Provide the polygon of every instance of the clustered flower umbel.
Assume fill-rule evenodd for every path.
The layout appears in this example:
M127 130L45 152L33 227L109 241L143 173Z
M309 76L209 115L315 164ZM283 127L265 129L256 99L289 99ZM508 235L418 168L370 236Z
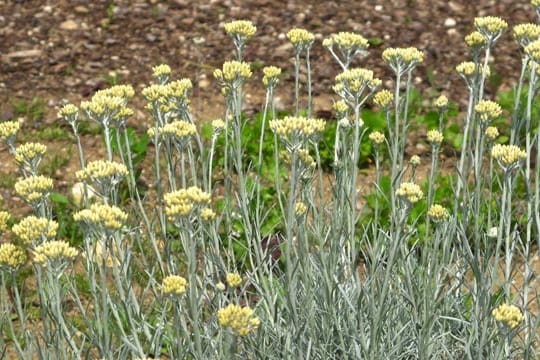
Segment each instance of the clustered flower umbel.
M77 256L79 252L75 248L70 246L68 242L64 241L49 241L41 244L37 246L34 250L34 261L35 263L44 267L52 266L53 267L64 264L65 262L74 260Z
M89 209L84 209L74 214L73 217L75 221L84 223L91 228L95 228L98 230L108 230L112 231L121 229L128 217L128 215L118 207L104 204L92 204Z
M350 32L340 32L336 34L332 34L329 38L323 40L323 46L327 48L344 69L348 68L350 61L357 55L363 55L367 54L367 49L369 46L369 42L362 35ZM336 46L341 56L338 56L334 51L334 46Z
M336 84L333 86L333 90L337 93L346 104L352 107L362 102L361 98L365 91L365 90L369 90L368 96L369 95L376 91L382 83L380 79L373 77L373 71L362 68L355 68L343 71L342 73L337 75L335 79Z
M411 204L415 203L422 199L424 195L419 185L412 182L403 182L396 191L396 195L400 198Z
M81 103L81 109L85 112L89 119L98 123L107 128L111 124L118 126L125 124L126 119L133 114L132 110L126 107L128 100L132 98L135 93L133 88L128 85L117 85L110 88L97 91L92 97L91 101L85 101Z
M19 238L24 245L28 245L35 244L50 240L56 237L59 226L57 222L43 217L29 216L21 220L19 223L14 225L12 229L13 233Z
M280 76L282 71L280 68L273 66L268 66L263 68L263 77L262 81L264 86L268 89L273 89L278 84L279 80L279 76Z
M306 213L307 212L307 208L306 204L300 201L295 203L295 215L299 217L304 216Z
M235 47L241 51L246 43L248 41L254 36L257 30L256 26L254 26L252 22L247 20L237 20L224 24L225 31L233 40Z
M34 203L40 200L49 195L53 188L53 179L42 175L36 176L30 176L27 178L20 180L15 183L15 190L16 194L29 203Z
M514 305L502 304L493 310L492 314L496 321L500 322L511 329L513 329L519 325L524 319L524 317L521 311L518 307Z
M450 216L449 211L441 205L437 204L433 204L429 209L427 213L428 216L436 223L440 223L446 221Z
M165 64L162 64L152 67L152 76L157 80L159 84L163 85L167 83L169 81L171 73L171 69L169 65Z
M482 49L486 46L487 42L485 37L479 32L475 31L465 36L465 41L467 45L471 48L473 55L473 57L477 57L479 54L481 49Z
M252 76L252 72L249 64L245 62L235 61L228 61L222 64L222 69L216 69L213 74L215 79L219 82L222 87L222 91L225 95L229 95L231 91L235 91L248 79Z
M513 36L516 41L524 48L532 42L539 39L540 35L540 25L535 24L531 23L527 23L523 24L519 24L513 27Z
M427 133L427 141L433 146L440 145L444 139L444 137L442 133L438 130L429 130Z
M237 273L227 273L226 276L226 282L229 287L233 288L237 287L241 285L243 281L241 276Z
M26 252L22 249L11 243L4 243L0 245L0 268L6 270L13 271L26 263L27 257Z
M19 146L15 149L15 160L20 166L27 167L31 171L35 171L47 151L47 147L41 143L37 143L29 142L31 143L26 143Z
M246 336L255 331L260 325L260 321L254 314L253 310L248 307L241 307L234 304L230 304L226 307L218 310L218 321L221 326L231 329L237 336Z
M0 234L8 230L8 222L11 218L11 216L9 212L5 211L0 211Z
M370 133L369 138L376 146L381 145L385 140L385 136L382 132L378 131L373 131L375 132Z
M528 44L525 48L525 53L529 58L530 59L536 63L540 63L540 40L535 40Z
M487 42L488 46L490 46L500 37L503 32L508 26L507 22L500 18L491 16L484 17L478 17L474 19L474 24L477 32L478 32L484 36Z
M485 135L489 141L493 141L499 136L499 132L497 128L498 127L490 126L488 127L487 127L485 131Z
M62 106L58 113L58 116L61 117L73 126L77 121L78 119L79 110L78 109L75 105L71 104L67 104L63 106Z
M418 64L423 62L424 54L423 52L414 47L410 47L408 48L389 48L384 50L382 54L383 59L398 76L413 69Z
M182 147L188 144L192 136L196 135L197 131L196 126L192 123L187 121L179 120L162 125L164 126L153 127L148 130L148 134L153 140L157 134L158 137L170 138L177 144Z
M269 125L271 130L280 138L287 148L287 150L293 152L298 150L307 142L314 139L316 137L324 130L325 126L324 120L320 119L307 118L303 117L286 116L282 119L277 119L270 121Z
M434 106L440 110L438 111L443 111L447 109L448 105L448 98L444 95L440 95L434 102Z
M460 76L464 79L468 87L472 87L476 79L483 71L483 67L473 62L462 62L456 66L456 70ZM489 67L486 67L485 76L490 76L490 71Z
M300 53L301 51L309 49L312 45L315 39L315 35L308 31L304 29L298 28L292 28L286 35L290 42L291 42L297 53Z
M0 140L4 141L11 149L16 139L16 137L20 129L20 122L18 121L3 121L5 122L0 122Z
M527 157L527 155L525 151L514 145L505 145L497 144L492 147L491 154L492 158L498 161L499 165L506 171L515 168L521 161Z
M482 125L488 124L492 121L496 119L501 116L502 112L500 105L495 102L488 100L479 101L475 108L476 113L478 116Z
M163 279L162 287L164 295L171 296L179 296L183 295L186 291L188 283L186 279L178 275L169 275Z
M216 119L211 122L211 123L214 135L218 135L223 132L226 128L226 123L221 119Z
M210 202L212 196L197 187L193 186L188 188L179 190L165 194L164 198L166 206L165 210L168 217L172 222L179 218L189 216L194 209L206 207Z
M379 91L374 95L373 100L376 105L383 109L387 110L393 102L394 100L394 95L388 90L384 89Z
M120 182L128 173L127 167L123 164L112 161L102 160L96 160L88 163L84 169L77 171L75 175L77 179L88 183L91 182L96 184L101 194L102 195L106 194L110 188L119 184Z

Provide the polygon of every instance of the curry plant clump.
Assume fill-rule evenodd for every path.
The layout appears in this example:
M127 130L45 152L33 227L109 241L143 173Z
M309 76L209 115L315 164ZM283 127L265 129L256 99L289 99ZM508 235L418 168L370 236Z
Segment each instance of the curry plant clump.
M382 59L393 76L383 83L370 69L357 65L369 52L369 43L363 35L346 31L328 35L321 43L336 61L334 122L314 117L310 51L319 38L307 29L293 28L285 35L292 46L294 85L290 90L294 107L285 115L275 111L275 93L282 85L282 69L267 65L259 74L244 56L246 47L257 39L257 27L249 20L232 21L222 26L234 45L236 58L225 61L213 74L225 100L224 116L206 125L195 123L190 107L193 84L189 78L178 79L168 64L155 65L148 73L153 79L140 93L128 84L101 90L79 105L65 104L58 116L72 128L81 168L68 179L73 184L72 203L60 213L55 180L42 174L42 160L49 156L45 144L18 142L22 124L16 121L0 122L0 140L6 145L20 176L12 192L26 204L27 213L0 210L0 231L4 236L0 248L0 353L23 359L478 359L537 359L540 354L538 274L535 266L540 244L540 174L535 167L540 161L540 133L535 102L540 71L540 27L535 24L516 24L511 33L521 48L522 65L511 112L485 93L492 51L509 26L503 19L487 16L474 19L474 31L464 38L471 55L454 69L465 82L461 92L468 102L460 121L462 139L452 167L441 174L440 159L446 143L452 105L444 94L433 101L435 121L425 128L417 125L411 102L415 75L425 59L423 50L408 46L384 49ZM78 130L90 120L99 126L104 140L105 158L89 161ZM261 77L266 99L260 115L253 120L242 113L246 83L253 83ZM144 110L151 124L142 135L129 126L134 97L147 101ZM374 174L367 185L360 181L359 164L366 161L366 149L371 152ZM426 141L426 153L405 155L410 141ZM363 116L372 103L382 122L372 128ZM75 239L64 238L69 220L78 231ZM143 161L149 186L142 186L139 170ZM533 10L540 14L540 1L532 1ZM306 81L306 94L301 93L300 81ZM360 187L369 188L369 195L361 195ZM323 155L332 164L323 168ZM304 65L308 77L299 77ZM421 130L409 137L412 127Z

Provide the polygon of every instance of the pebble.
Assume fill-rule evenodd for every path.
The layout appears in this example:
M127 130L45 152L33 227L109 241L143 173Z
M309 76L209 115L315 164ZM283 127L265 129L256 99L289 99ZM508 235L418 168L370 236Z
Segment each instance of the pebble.
M84 6L77 6L74 8L74 12L77 13L81 14L85 14L89 13L89 9Z
M5 55L8 59L18 59L32 57L38 57L42 55L42 51L39 49L30 49L28 50L24 50L12 52Z
M451 18L446 18L444 22L444 26L447 27L452 27L456 26L457 23L455 19Z
M65 30L72 31L70 30L75 30L79 28L79 24L76 22L72 20L66 20L60 24L60 29Z

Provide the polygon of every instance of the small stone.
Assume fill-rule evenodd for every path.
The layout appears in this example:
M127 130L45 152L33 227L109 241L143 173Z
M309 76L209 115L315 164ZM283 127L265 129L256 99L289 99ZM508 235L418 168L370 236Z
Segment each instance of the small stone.
M383 10L383 6L381 5L376 5L374 8L374 10L378 12L382 12Z
M33 57L38 57L42 55L42 51L39 49L30 49L28 50L24 50L12 52L5 55L8 59L19 59Z
M62 22L59 27L63 30L67 30L70 31L75 30L79 28L79 24L76 22L72 20L67 20L63 22Z
M200 81L199 79L198 86L199 88L204 89L208 88L210 84L210 81L208 79L204 78L203 77Z
M89 11L89 9L84 6L77 6L74 8L74 12L76 13L83 14L87 14Z
M446 18L444 22L444 26L447 27L452 27L456 26L457 23L455 19L451 18Z

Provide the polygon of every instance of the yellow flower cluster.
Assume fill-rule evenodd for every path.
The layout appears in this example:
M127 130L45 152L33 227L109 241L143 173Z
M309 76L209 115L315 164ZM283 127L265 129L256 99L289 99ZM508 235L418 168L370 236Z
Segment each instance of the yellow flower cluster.
M222 69L216 69L213 75L217 80L228 84L232 84L238 81L242 81L251 77L252 75L249 63L236 61L228 61L223 64Z
M187 99L191 90L193 89L193 85L190 79L185 78L177 80L171 82L166 85L166 94L170 97L181 99Z
M310 155L308 150L304 148L299 148L296 152L296 154L301 163L305 165L307 168L314 169L316 168L316 162L312 156ZM280 156L285 165L291 165L291 156L288 152L284 151L280 153Z
M28 164L41 161L47 150L47 147L40 143L36 143L30 142L21 145L16 148L15 153L15 161L19 164Z
M488 139L488 140L493 141L499 136L499 132L497 128L498 127L491 126L489 127L487 127L485 131L485 134Z
M56 237L59 226L57 222L43 217L28 216L13 226L12 231L25 245L29 245L33 243L39 243Z
M150 102L154 102L162 100L164 100L168 94L168 89L167 85L157 84L152 84L152 85L145 87L141 92L145 99Z
M50 263L57 262L71 261L77 257L78 253L77 249L70 246L68 242L64 241L49 241L41 244L37 246L34 250L34 262L42 266L47 267Z
M135 93L134 88L130 85L116 85L109 88L97 91L92 97L116 97L122 99L124 106L128 100L134 97Z
M8 223L11 218L11 215L6 211L0 211L0 233L4 232L8 230Z
M394 95L388 90L384 89L379 91L374 95L374 96L373 100L375 104L381 108L386 108L391 105L394 100Z
M295 205L295 215L298 216L302 216L306 214L307 210L307 206L302 202L297 202Z
M480 32L476 31L475 31L465 36L465 41L468 46L472 48L481 48L485 46L486 44L486 39Z
M434 106L441 110L443 110L447 108L448 106L448 99L446 96L442 95L441 94L434 102Z
M481 66L477 66L474 62L463 62L456 66L456 71L461 75L466 78L474 76L477 72L481 72L483 68ZM489 76L490 75L490 71L489 66L486 70L485 76Z
M328 47L335 45L346 51L364 50L369 47L369 42L362 35L350 32L338 32L340 33L330 35L330 38L323 40L323 46Z
M292 28L286 35L289 40L297 50L307 48L311 46L315 39L315 35L305 29L297 28Z
M92 204L89 209L84 209L78 212L73 215L74 220L78 222L83 222L91 226L97 226L109 230L119 230L126 221L128 217L128 215L118 207L102 204Z
M482 100L475 106L475 110L480 119L481 122L486 123L492 121L501 116L502 112L500 105L492 101L486 100Z
M273 66L268 66L263 68L263 73L264 75L262 80L263 84L267 87L275 87L279 81L279 75L280 77L282 71L280 68Z
M441 144L444 139L444 137L443 135L440 131L436 130L429 130L427 133L427 141L432 144L435 145Z
M194 186L186 189L181 189L164 195L164 199L166 204L166 213L169 218L174 221L177 217L181 217L189 215L196 206L205 205L210 203L211 195L201 190L200 188Z
M174 121L163 126L157 127L157 134L161 136L170 137L174 137L180 140L188 139L197 133L196 126L190 122L186 121L178 120L180 121ZM156 132L156 128L154 126L148 130L148 134L150 137L154 137Z
M513 165L518 164L521 160L525 159L527 155L525 151L514 145L505 145L497 144L493 146L491 152L491 156L498 161L501 166L505 169Z
M226 33L231 36L241 36L245 41L249 39L256 33L257 29L251 21L245 20L238 20L223 24Z
M111 117L116 115L124 105L124 101L121 97L115 96L106 96L104 93L96 92L90 101L83 101L81 104L81 109L87 113L89 117L93 120L101 123L104 117L110 120Z
M478 17L474 19L474 25L477 31L483 35L489 41L494 41L497 37L501 35L502 33L508 26L507 22L502 19L498 17L490 16L483 17Z
M26 262L27 258L26 252L22 249L10 243L4 243L0 245L0 267L5 268L10 270L14 270L22 265Z
M20 129L20 125L19 121L3 121L5 122L0 122L0 139L3 141L9 141L14 139Z
M413 155L410 159L409 161L412 166L415 167L421 164L421 158L417 155Z
M381 82L379 79L373 78L373 71L367 69L361 68L353 68L355 69L346 70L336 76L335 80L336 82L336 86L334 86L334 90L339 93L341 89L347 89L352 92L356 93L368 86L375 87L379 86Z
M403 182L396 191L396 195L409 203L413 204L417 202L422 199L424 195L419 185L412 182Z
M76 121L78 117L78 109L75 105L71 104L66 104L60 110L59 109L58 116L63 118L67 121L71 123Z
M523 24L519 24L513 27L513 37L520 45L524 47L533 41L538 40L540 36L540 25L535 24L531 23L527 23Z
M540 63L540 40L535 40L528 44L525 48L525 52L529 57L531 59L537 63Z
M186 291L188 283L186 279L180 276L176 275L169 275L163 279L163 285L162 283L163 293L166 295L178 296L183 295Z
M337 100L333 105L333 109L336 113L338 119L343 117L347 114L349 110L349 106L343 101L341 100Z
M381 145L385 140L385 134L379 131L375 131L371 133L370 132L369 139L376 145Z
M229 328L236 334L240 336L246 336L255 331L260 325L260 320L254 316L254 313L252 309L248 307L241 307L230 303L227 307L218 310L218 321L221 326Z
M405 71L410 69L418 64L423 62L424 54L423 52L414 47L410 47L408 48L388 48L383 51L382 56L383 60L397 73Z
M154 78L159 78L166 77L170 76L171 72L171 69L169 65L165 64L161 64L153 67L152 68L152 74Z
M442 206L438 204L433 204L429 209L427 213L428 216L436 223L440 223L446 221L450 216L449 211L445 208Z
M228 286L232 288L238 287L239 286L243 283L242 277L237 273L227 273L226 276L226 281Z
M127 175L128 173L127 167L124 165L113 161L103 160L98 160L90 162L86 165L85 169L77 171L75 175L79 180L84 181L101 181L106 180L113 181L117 181Z
M269 124L271 130L279 136L286 143L296 148L306 141L322 132L325 128L325 124L324 120L320 119L307 118L303 117L286 116L285 118L272 120Z
M208 208L202 208L200 212L201 219L206 220L204 221L213 220L216 216L216 215L214 211L212 209Z
M39 200L48 195L53 189L53 179L40 175L38 176L31 176L27 178L17 181L14 186L16 194L26 201L31 203Z
M514 305L502 304L493 310L492 314L496 321L500 322L512 329L518 326L524 319L524 317L521 311L518 307Z
M91 259L96 265L101 266L103 265L104 256L103 251L103 247L101 242L97 242L92 245L91 254ZM121 262L118 255L119 248L114 242L113 245L115 251L114 256L111 251L106 251L105 267L109 268L113 268L116 264L116 266L120 266ZM87 254L83 252L83 257L87 259Z
M220 133L225 130L226 126L226 123L221 119L216 119L211 122L211 123L214 133Z
M535 7L540 7L540 0L531 0L531 5Z

